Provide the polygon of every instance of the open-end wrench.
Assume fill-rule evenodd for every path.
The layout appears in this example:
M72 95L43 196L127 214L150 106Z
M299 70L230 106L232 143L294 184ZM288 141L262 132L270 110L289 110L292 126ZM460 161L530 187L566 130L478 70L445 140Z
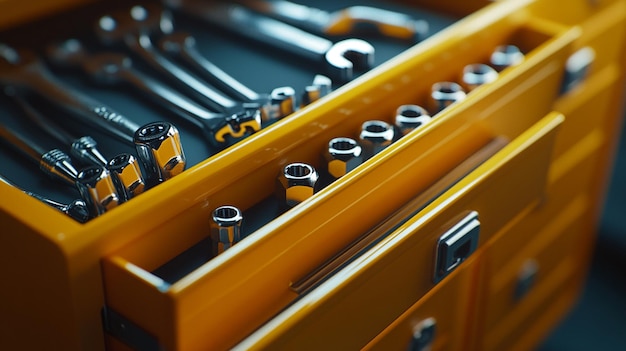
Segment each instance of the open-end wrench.
M28 195L39 200L44 203L56 209L77 221L81 223L87 222L90 218L89 210L86 203L81 199L77 199L68 204L63 203L47 198L43 196L23 189L11 182L0 174L0 181L19 190Z
M181 117L189 121L201 129L210 143L215 146L221 146L228 136L236 139L255 132L261 129L261 119L259 111L255 109L243 109L230 115L222 112L217 113L210 111L184 96L167 87L159 81L133 67L131 58L116 52L88 53L79 40L70 39L59 43L51 45L48 49L48 58L58 66L79 68L85 73L100 84L114 85L123 83L131 86L148 97L151 101L164 107Z
M167 77L180 89L206 106L218 111L231 110L237 106L236 102L207 85L160 53L153 43L151 36L172 32L173 24L170 13L157 4L147 6L134 6L130 10L103 16L98 20L94 30L102 43L111 48L122 47L130 51L162 76Z
M374 47L362 39L347 39L334 43L327 39L309 33L290 25L256 13L240 5L218 2L206 2L198 0L164 0L167 5L190 16L196 17L237 34L314 61L325 63L331 77L339 82L343 83L352 80L355 70L368 70L374 66Z
M417 20L405 14L368 6L352 6L334 12L330 12L282 0L235 0L257 11L310 32L318 34L331 36L369 34L377 34L384 37L410 41L416 43L421 41L428 35L429 27L428 22L423 20Z
M178 174L184 170L186 161L180 140L178 130L168 122L155 122L140 126L107 106L58 81L32 53L25 51L20 52L0 43L0 86L11 89L17 92L35 94L55 105L68 113L64 116L73 118L79 122L88 124L134 146L138 151L140 161L144 164L144 169L151 172L144 174L147 180L152 180L152 185ZM153 132L157 125L159 130L168 130L167 134ZM145 157L149 154L155 154L159 157ZM145 147L153 148L146 152ZM166 136L167 140L162 139Z

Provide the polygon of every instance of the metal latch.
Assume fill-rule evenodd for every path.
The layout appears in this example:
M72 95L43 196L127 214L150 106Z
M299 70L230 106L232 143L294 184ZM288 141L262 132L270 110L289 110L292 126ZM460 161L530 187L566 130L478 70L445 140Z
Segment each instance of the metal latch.
M480 228L480 223L478 219L478 212L472 211L439 238L436 252L435 263L435 270L433 279L435 283L439 282L456 268L462 262L476 250L478 243Z

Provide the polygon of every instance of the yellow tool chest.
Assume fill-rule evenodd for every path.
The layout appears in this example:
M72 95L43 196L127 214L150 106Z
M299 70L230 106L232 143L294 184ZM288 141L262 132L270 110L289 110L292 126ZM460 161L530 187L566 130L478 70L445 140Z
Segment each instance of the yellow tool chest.
M417 44L382 38L401 48L358 77L267 127L218 151L209 148L182 122L181 140L189 159L185 171L87 222L81 224L11 185L0 182L0 275L4 278L0 301L0 350L304 350L394 350L529 350L538 345L576 300L586 276L621 121L626 64L626 0L573 0L563 3L546 0L421 0L400 2L371 1L366 4L398 11L425 11L445 24ZM469 91L465 98L432 115L431 121L407 134L294 207L286 210L276 202L281 169L292 162L310 163L321 175L328 170L323 154L333 137L357 137L362 124L370 119L392 123L398 107L409 103L428 107L432 86L439 81L460 82L464 66L487 62L498 45L515 45L525 54L522 62L500 71L497 79ZM69 0L23 2L0 0L0 41L40 52L60 34L90 31L91 19L109 9L129 7L128 2ZM234 205L243 212L244 239L215 257L211 253L211 215L222 205ZM249 70L262 71L266 60L274 61L281 56L270 50L270 55L260 58L234 52L225 60ZM31 171L20 160L3 152L7 165L18 164L16 172L0 168L0 173L17 183ZM334 11L360 2L310 2L306 4ZM281 63L276 79L288 81L291 66ZM187 20L192 30L214 31L191 17ZM262 49L237 36L225 37L252 50ZM122 108L113 90L99 97ZM156 110L139 110L140 119L152 120ZM48 182L32 180L36 187L45 188ZM251 85L265 90L264 82L251 81ZM11 119L3 109L0 124ZM207 57L221 47L206 48ZM142 1L146 6L159 5L158 1ZM311 78L315 72L302 62Z

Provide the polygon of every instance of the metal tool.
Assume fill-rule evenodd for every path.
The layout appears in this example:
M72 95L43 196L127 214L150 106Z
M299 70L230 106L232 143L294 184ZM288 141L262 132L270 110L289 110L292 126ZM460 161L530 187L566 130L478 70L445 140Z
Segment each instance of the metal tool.
M396 128L398 129L401 135L405 135L413 130L418 128L431 121L432 118L427 111L423 107L416 105L402 105L396 109L396 115L394 119Z
M453 82L440 82L433 84L429 102L431 114L435 115L454 103L458 102L466 98L466 94L462 87L458 84Z
M490 63L497 71L501 71L508 67L516 65L520 63L524 60L524 55L520 49L520 48L514 45L500 45L494 50L490 57Z
M338 137L329 141L327 149L324 154L324 158L327 164L328 173L335 179L340 178L358 166L363 163L363 150L355 139L344 137Z
M91 136L85 136L77 137L71 134L35 109L33 105L28 102L25 97L13 92L6 92L11 89L6 89L5 91L21 109L25 117L26 117L43 131L63 145L69 145L70 155L85 163L95 165L106 165L107 161L97 148L97 143Z
M305 87L305 90L302 96L301 102L301 106L305 106L316 101L325 96L329 94L332 90L332 80L328 77L319 74L315 76L311 85Z
M212 214L211 235L213 251L213 256L217 256L234 245L241 240L242 236L241 229L243 218L241 211L236 206L220 206L214 210Z
M82 197L86 202L92 216L96 217L119 205L121 201L109 171L106 168L98 166L89 166L78 173L76 180L76 184Z
M178 130L172 124L165 122L153 122L142 127L137 130L134 137L137 152L140 159L146 172L146 182L151 186L169 179L183 171L186 163L185 157L180 140L180 136Z
M143 154L138 155L140 160L148 170L163 169L172 170L145 174L147 179L163 179L162 175L174 176L184 169L185 159L178 132L169 122L155 122L165 130L173 130L167 135L171 138L169 142L164 143L160 134L155 135L147 134L141 136L139 141L136 137L136 132L145 129L148 125L142 127L105 105L58 81L33 54L27 51L19 52L10 47L0 44L0 86L12 89L20 93L28 94L33 93L48 101L62 110L68 112L65 116L74 118L78 122L88 124L142 150ZM146 152L145 145L156 147L169 144L168 148L157 149ZM159 154L160 158L142 158L149 154ZM152 135L155 139L150 141Z
M156 34L171 33L173 29L173 22L170 13L157 4L142 6L134 6L129 10L103 16L96 23L96 33L102 43L110 48L122 47L130 51L148 65L159 73L163 77L167 77L180 89L206 106L218 111L231 110L237 107L237 103L218 91L210 87L160 53L158 49L152 40L151 35Z
M90 218L90 214L86 203L81 199L77 199L68 204L63 203L50 199L38 194L22 189L7 179L0 175L0 181L21 191L27 195L33 197L65 214L75 220L81 223L87 222Z
M214 146L220 146L221 142L216 141L216 135L223 139L230 134L234 139L258 131L261 127L259 112L254 109L244 109L232 116L210 111L165 85L159 81L133 67L132 59L123 54L114 52L94 53L89 53L78 39L69 39L48 47L48 57L56 65L67 68L79 68L98 83L109 85L125 84L130 86L147 97L153 102L162 106L193 124L202 130L207 140Z
M395 135L394 128L389 124L383 121L375 120L363 122L359 136L359 140L363 148L364 158L366 160L372 157L393 143Z
M287 1L277 0L264 1L252 0L237 0L254 10L307 31L321 35L334 36L377 34L384 37L410 41L416 43L421 41L428 35L429 25L427 21L414 19L406 14L367 6L352 6L333 12L329 12Z
M188 15L200 18L211 24L218 26L242 36L291 53L313 61L325 63L327 69L331 77L342 83L352 80L356 70L368 70L374 66L374 47L362 39L347 39L334 43L327 39L319 37L287 24L255 13L248 9L239 5L216 2L209 3L197 0L166 0L165 3L172 8L183 12Z
M314 167L305 163L292 163L284 166L278 178L278 198L282 200L285 205L289 208L293 207L312 196L316 190L316 186L319 176Z
M146 185L141 172L138 161L133 155L127 153L123 153L111 159L106 166L107 170L111 173L113 181L120 199L120 202L124 202L144 192Z
M465 66L463 70L462 77L461 81L466 91L469 92L482 85L490 83L496 80L499 75L497 71L493 68L485 64L479 64L470 64Z
M52 149L47 151L35 140L4 126L0 125L0 139L13 149L37 164L42 171L54 179L58 180L72 186L74 185L78 172L72 164L69 156L59 149Z
M243 104L243 110L248 110L254 108L260 109L261 115L261 119L267 123L272 122L287 116L295 110L295 97L294 100L294 109L286 110L280 106L283 102L274 98L278 95L283 95L286 90L294 90L290 87L281 87L274 89L269 95L257 93L225 72L207 59L200 53L196 47L196 41L194 37L187 33L181 32L174 32L160 37L159 46L162 51L176 58L182 62L196 73L222 91L236 99Z

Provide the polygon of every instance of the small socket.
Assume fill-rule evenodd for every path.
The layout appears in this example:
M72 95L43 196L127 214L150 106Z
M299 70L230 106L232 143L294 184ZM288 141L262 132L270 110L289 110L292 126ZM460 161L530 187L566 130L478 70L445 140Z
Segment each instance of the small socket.
M496 80L499 75L497 71L491 67L485 64L471 64L464 67L462 77L462 82L464 87L468 92L473 90L479 86L490 83Z
M384 121L374 120L363 122L359 137L361 146L362 146L365 160L369 159L392 144L395 135L393 127Z
M328 173L335 179L339 178L351 171L358 166L363 163L363 154L362 149L356 140L345 137L341 137L330 140L328 147L324 155L327 165Z
M284 201L285 205L290 208L295 206L305 200L311 197L315 192L315 187L319 177L318 173L313 166L305 163L292 163L285 166L278 178L279 188L279 198Z
M145 189L145 184L137 159L129 153L124 153L115 157L108 162L107 168L110 172L115 185L120 196L121 201L126 201L142 193Z
M427 123L432 119L427 110L420 106L416 105L402 105L396 109L395 125L398 129L402 135L406 135L413 130L422 126Z
M76 183L82 199L86 202L93 217L98 216L112 209L120 204L120 199L110 174L106 168L98 166L91 166L82 170L78 173Z
M517 65L524 61L524 55L521 50L517 46L513 45L501 45L496 48L491 55L490 60L490 64L499 72L509 67Z
M243 219L242 212L237 207L228 205L226 206L221 206L215 209L212 214L211 237L214 256L219 255L241 240L241 228Z
M466 93L460 85L454 82L438 82L433 85L431 90L430 103L430 109L433 115L438 113L453 104L457 102L461 101L466 98Z
M270 94L268 105L264 107L261 115L263 122L268 122L270 123L288 116L296 110L296 96L295 90L291 87L286 86L284 87L275 88Z
M185 169L186 160L180 139L180 135L177 129L171 124L167 122L153 122L139 128L134 135L134 141L136 148L138 157L141 161L146 172L145 179L150 186L158 184L179 174Z

